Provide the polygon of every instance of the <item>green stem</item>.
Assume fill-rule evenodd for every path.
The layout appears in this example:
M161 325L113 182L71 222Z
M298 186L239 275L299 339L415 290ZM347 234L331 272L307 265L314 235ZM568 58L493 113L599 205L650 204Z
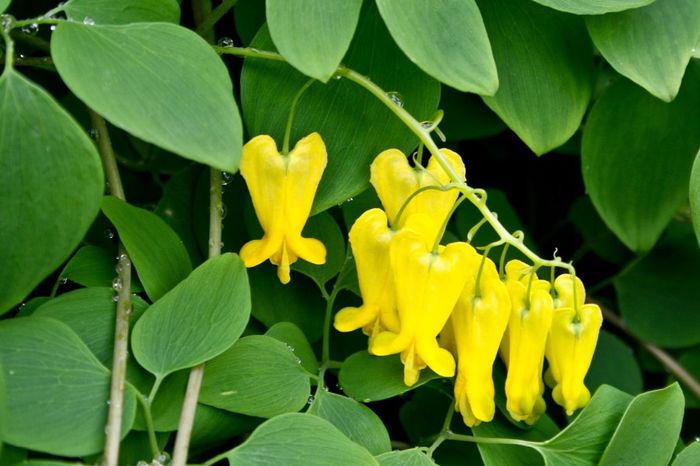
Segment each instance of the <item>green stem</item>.
M432 254L437 254L438 248L443 237L450 219L458 207L464 200L467 196L460 196L453 205L450 211L444 220L442 225L435 239L432 250Z
M448 433L446 439L451 440L475 443L507 445L514 445L526 447L539 450L537 443L519 439L503 438L481 437L460 434Z
M316 80L312 78L305 83L296 94L292 102L286 126L283 140L282 153L283 155L287 155L289 152L289 145L291 134L292 127L298 102L303 94Z
M431 459L435 450L446 440L447 440L450 433L450 428L451 424L455 411L455 405L451 402L448 408L448 411L446 415L443 423L442 428L438 436L429 448L427 449L426 454Z
M141 406L146 425L152 455L153 459L158 458L160 452L154 428L151 407L152 400L148 399L141 393L137 393L137 399Z
M25 20L15 21L12 25L13 29L25 27L26 26L47 24L56 25L66 20L44 17L39 18L31 19Z
M218 462L219 461L226 459L231 453L234 449L231 449L220 454L204 462L201 466L210 466Z
M153 403L153 402L161 384L163 380L163 378L159 376L157 376L155 381L148 396L148 399L149 403Z
M4 28L2 24L0 24L0 33L5 43L5 68L3 74L13 69L14 59L14 42L10 36L9 31Z
M327 367L327 364L330 359L330 330L332 311L335 300L339 290L335 285L330 295L326 297L326 307L324 319L322 350L322 366Z
M424 186L411 193L408 198L404 201L396 215L395 219L390 219L390 224L394 229L398 229L399 227L400 220L405 210L411 201L417 197L421 193L430 190L447 191L451 189L455 189L459 187L454 184L448 184L444 185L432 185Z
M213 27L228 11L234 7L238 0L223 0L221 4L219 5L204 18L196 29L197 34L201 36L207 35Z

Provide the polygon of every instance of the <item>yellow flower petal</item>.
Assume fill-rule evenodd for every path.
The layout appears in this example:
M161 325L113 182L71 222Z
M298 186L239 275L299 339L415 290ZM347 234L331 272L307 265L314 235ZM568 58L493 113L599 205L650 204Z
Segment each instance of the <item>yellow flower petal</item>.
M240 170L249 190L256 214L265 233L261 240L253 240L245 244L239 254L247 267L253 267L269 259L273 264L278 265L278 277L282 283L288 283L290 279L290 267L299 257L314 264L325 264L326 249L319 240L301 237L301 233L310 213L316 191L327 162L326 148L319 134L313 133L299 141L291 152L286 156L279 154L275 142L270 136L264 135L255 137L244 146Z

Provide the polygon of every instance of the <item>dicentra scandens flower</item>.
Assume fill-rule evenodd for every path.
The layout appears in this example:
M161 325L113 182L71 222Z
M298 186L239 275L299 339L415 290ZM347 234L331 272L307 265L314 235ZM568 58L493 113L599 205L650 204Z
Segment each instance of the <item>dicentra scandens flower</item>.
M554 285L557 295L553 319L546 352L550 373L555 383L552 394L554 401L566 409L567 415L572 415L575 410L584 407L590 399L590 393L583 383L592 360L602 321L602 312L597 304L585 304L585 289L580 279L568 274L563 274L556 278Z
M517 420L522 420L532 425L544 412L546 407L542 396L544 389L542 374L547 338L552 324L553 300L549 293L550 282L536 278L528 265L513 259L506 266L506 285L512 304L506 335L502 344L502 355L508 367L505 389L507 400L507 408L511 416Z
M426 190L416 195L405 208L397 224L396 218L401 208L409 197L422 187L443 185L450 182L449 176L442 168L434 156L430 158L427 167L411 167L406 156L400 151L396 149L389 149L379 154L372 163L370 169L371 174L370 181L375 189L389 220L390 225L397 230L403 227L412 215L418 213L424 213L430 215L430 220L426 235L434 241L457 198L458 192L454 189L445 191L433 190ZM464 164L460 156L449 149L439 150L464 182L466 172Z
M467 279L464 271L468 265L469 250L467 243L454 243L439 247L436 253L431 252L432 241L426 241L426 231L432 228L431 220L427 215L415 214L409 218L404 228L393 236L390 247L390 258L395 287L400 325L399 333L387 331L378 334L371 343L370 352L378 356L400 353L404 366L404 383L410 387L418 381L420 370L427 366L441 376L452 377L455 371L455 362L451 353L438 345L436 338L446 323Z
M349 232L349 238L357 270L360 292L364 303L359 307L347 307L341 310L335 315L334 327L341 332L348 332L362 327L368 335L374 330L388 329L393 332L399 332L399 322L396 307L396 300L389 251L394 232L388 227L386 214L381 209L375 208L363 213L355 222Z
M327 162L326 147L320 135L314 132L299 141L288 155L279 154L275 141L270 136L264 135L257 136L244 145L240 171L247 184L258 219L264 231L263 239L250 241L244 245L239 254L247 267L256 266L268 259L278 267L278 276L281 282L287 284L290 280L290 265L300 258L314 264L324 264L326 257L326 248L319 240L300 236L310 213L316 191Z
M495 413L494 388L492 377L492 369L504 333L509 321L511 310L510 297L505 284L501 281L495 265L490 259L480 256L470 245L469 258L469 265L463 273L470 275L451 315L451 326L457 351L458 370L454 389L456 410L462 414L465 424L471 427L480 423L491 421Z

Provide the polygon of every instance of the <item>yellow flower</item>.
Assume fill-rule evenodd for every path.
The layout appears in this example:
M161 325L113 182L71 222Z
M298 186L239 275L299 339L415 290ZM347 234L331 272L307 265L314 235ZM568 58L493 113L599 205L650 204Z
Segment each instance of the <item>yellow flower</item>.
M556 306L546 351L551 377L555 383L552 395L556 403L564 407L568 415L572 415L575 410L584 407L590 399L590 393L583 383L592 360L602 321L602 314L598 305L585 303L585 290L582 282L578 278L568 274L563 274L556 278L554 286L557 293Z
M359 307L347 307L339 311L335 317L334 325L337 330L343 332L349 332L365 326L366 334L375 328L382 328L395 332L399 332L399 324L389 252L390 244L395 233L388 228L386 214L381 209L375 208L363 213L355 222L349 232L349 238L355 261L363 304Z
M397 230L404 226L410 216L416 213L423 213L430 216L429 226L425 233L430 240L435 240L458 195L458 191L453 189L448 191L427 190L415 196L407 206L396 225L396 217L401 207L412 193L425 186L434 186L449 183L450 179L448 175L442 168L435 157L431 157L426 168L418 166L414 168L409 165L407 158L402 152L396 149L389 149L379 154L372 163L370 180L386 212L391 226ZM460 156L449 149L440 149L441 152L463 181L465 180L465 166Z
M512 307L506 335L502 347L503 358L508 366L505 390L507 398L507 408L511 416L517 420L521 420L533 425L545 410L545 403L542 397L544 390L542 376L545 348L552 321L553 301L549 291L550 285L547 281L537 279L532 273L529 266L514 259L506 265L506 286L511 299Z
M511 303L507 288L500 279L495 264L486 257L478 280L477 275L482 259L470 246L470 263L465 273L471 274L451 316L451 322L457 349L458 371L455 383L455 409L462 414L465 424L471 427L480 423L491 421L495 413L494 394L494 386L492 378L492 369L503 335L508 324L511 311Z
M468 265L469 248L466 243L452 243L446 246L440 246L436 254L431 251L432 241L426 241L425 230L432 228L431 219L424 215L417 214L410 217L404 229L395 234L390 246L390 258L396 292L400 326L399 333L387 331L378 334L371 344L370 352L378 356L400 353L404 364L404 381L407 386L412 386L418 381L420 371L426 365L439 375L449 377L454 376L455 362L451 353L438 345L436 338L444 326L467 280L464 271Z
M240 171L247 184L258 219L264 231L263 239L250 241L244 245L240 252L241 257L247 267L253 267L269 259L273 264L278 265L278 276L281 282L287 284L290 280L290 265L300 258L314 264L325 264L326 249L318 239L303 238L301 234L310 212L316 191L327 162L327 155L324 143L318 133L313 133L299 141L289 155L283 155L278 152L275 142L270 136L260 135L249 141L243 148Z

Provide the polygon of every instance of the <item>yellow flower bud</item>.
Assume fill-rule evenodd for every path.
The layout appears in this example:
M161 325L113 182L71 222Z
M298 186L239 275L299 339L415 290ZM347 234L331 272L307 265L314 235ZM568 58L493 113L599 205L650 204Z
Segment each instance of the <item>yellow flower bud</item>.
M517 420L522 420L530 424L534 423L544 411L545 405L542 395L544 391L542 376L545 348L552 321L553 301L549 292L550 284L546 281L537 279L526 264L513 260L506 265L506 286L511 299L512 307L503 351L508 368L506 383L507 408L511 416Z
M451 316L451 324L457 349L458 371L455 383L455 409L462 414L465 424L471 427L481 422L491 421L495 413L494 388L492 377L492 368L502 339L510 318L511 308L510 296L505 285L500 279L495 265L490 259L481 257L470 247L470 264L465 272L470 275ZM480 275L478 270L484 260Z
M583 284L579 279L568 274L563 274L556 278L554 287L557 293L556 303L560 306L554 310L552 326L547 345L547 359L549 363L549 371L555 385L552 394L554 401L566 409L567 415L572 415L575 410L584 407L590 399L590 393L583 383L592 360L602 322L602 312L597 304L583 304L585 300L585 290Z
M395 332L399 332L399 325L394 286L390 262L389 248L394 232L388 228L386 214L381 209L375 208L363 213L355 222L349 232L349 237L355 261L363 304L359 307L347 307L339 311L335 317L334 325L337 330L343 332L348 332L364 327L365 331L382 328Z
M455 362L451 353L438 345L436 338L446 323L464 286L466 279L464 272L468 265L469 247L466 243L454 243L439 247L436 253L431 252L431 241L426 241L425 231L432 227L431 219L424 215L417 214L410 217L404 229L395 234L390 246L390 258L396 292L400 327L399 333L387 331L378 334L371 343L370 351L378 356L400 353L404 364L404 381L407 386L412 386L417 382L420 370L427 366L441 376L452 377L455 371Z
M278 276L281 282L287 284L290 280L290 265L300 258L314 264L325 264L326 248L319 240L300 236L310 213L316 191L327 162L326 146L318 133L313 133L299 141L288 155L279 154L274 140L270 136L264 135L257 136L244 145L240 169L241 174L245 180L250 193L257 217L264 231L263 239L250 241L244 245L239 254L247 267L253 267L269 259L273 264L278 265Z

